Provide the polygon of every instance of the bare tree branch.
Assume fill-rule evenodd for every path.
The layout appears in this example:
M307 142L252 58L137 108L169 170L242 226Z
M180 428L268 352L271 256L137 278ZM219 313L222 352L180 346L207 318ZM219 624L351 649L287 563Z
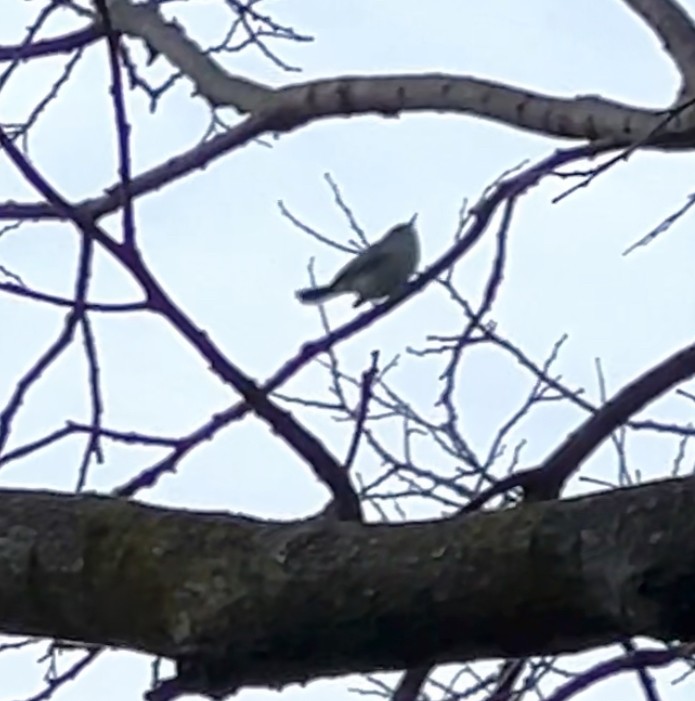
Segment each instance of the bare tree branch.
M492 217L499 207L521 196L559 166L594 154L597 147L589 145L557 152L512 177L497 184L476 206L475 215L467 232L408 286L401 297L392 299L377 305L319 339L305 344L296 355L287 361L261 386L260 390L269 394L285 383L317 356L331 351L336 345L360 332L417 293L456 263L483 235ZM190 435L169 457L148 469L121 487L120 495L131 495L140 489L154 485L162 474L172 471L176 463L194 446L209 438L226 425L243 417L251 407L246 403L238 403L221 412ZM488 291L491 300L494 296L494 275L501 275L501 271L494 273ZM498 264L493 267L497 272L501 259L498 254ZM148 289L156 282L149 280ZM503 227L500 236L507 232ZM191 333L195 336L194 328Z
M230 105L253 115L224 134L132 179L131 197L148 193L264 133L290 131L319 119L374 113L390 116L409 111L431 111L470 114L547 135L596 141L615 148L639 142L645 147L681 149L693 147L695 109L677 110L665 120L663 110L647 110L592 96L569 99L555 98L472 77L438 74L379 76L349 76L300 84L274 89L229 74L187 37L179 25L165 22L155 4L133 4L128 0L109 0L108 5L115 29L142 38L184 72L213 106ZM685 36L685 15L668 0L625 0L648 21L654 21L660 31ZM0 204L0 218L54 218L56 213L44 204ZM123 205L122 187L114 186L102 197L80 203L81 207L97 218ZM671 8L665 15L656 7ZM692 43L680 42L687 48Z
M268 95L272 94L272 90L246 78L230 75L211 57L201 50L197 44L187 37L182 27L175 22L165 22L156 3L134 4L127 0L105 0L115 29L128 35L143 39L156 53L165 56L170 63L191 79L195 86L196 92L202 94L213 105L234 105L244 112L254 112Z
M101 439L165 448L165 457L114 492L125 496L151 485L205 439L252 411L299 454L331 492L333 500L324 514L359 523L362 503L372 505L384 520L392 518L381 504L391 502L398 518L407 518L397 496L423 498L449 512L479 508L494 495L503 496L503 508L519 500L507 491L522 486L526 502L557 497L567 479L612 431L623 431L615 440L624 483L628 475L624 442L625 428L650 428L681 435L674 470L684 461L687 439L695 429L629 418L662 392L695 373L695 346L682 350L597 408L549 374L552 357L540 367L506 346L483 324L502 279L507 231L516 200L561 165L605 153L618 154L587 173L578 189L640 149L684 150L695 145L695 27L674 0L624 0L660 39L682 76L679 99L660 111L591 96L564 99L470 76L441 74L342 76L274 87L229 72L221 60L245 47L252 46L284 70L294 70L264 43L270 38L307 39L258 12L258 0L221 2L234 19L218 46L199 47L176 18L179 5L161 0L91 0L91 10L72 0L49 0L39 9L21 44L0 47L1 87L25 61L69 52L64 71L23 124L0 130L0 146L45 201L0 203L0 219L58 219L76 225L83 237L73 300L34 291L12 274L0 291L68 309L62 334L18 381L0 418L0 454L26 392L72 339L77 323L83 328L92 411L88 423L70 424L0 455L0 467L77 434L87 437L77 486L83 488L92 457L101 458ZM632 647L630 636L650 634L664 640L695 635L688 597L695 579L691 526L683 520L695 501L692 479L565 503L545 503L400 527L367 527L314 518L291 524L150 510L118 500L71 500L58 496L0 492L0 629L85 640L171 656L177 663L177 677L153 688L150 701L164 701L182 693L225 694L247 684L278 684L351 671L409 669L396 690L395 701L411 701L435 688L448 700L488 690L494 681L462 666L474 678L462 696L435 679L423 690L431 665L493 655L507 660L490 701L507 701L537 686L556 661L528 657L621 642L628 654L604 670L636 669L646 699L659 699L646 669L669 660ZM455 244L395 299L334 329L324 317L324 336L306 344L263 384L244 374L166 294L135 246L135 200L263 136L287 133L323 119L375 114L388 118L423 111L469 115L549 136L588 141L590 145L559 151L531 167L496 181L462 222ZM88 311L138 311L156 312L205 359L216 375L240 394L243 400L210 418L188 436L173 438L104 429L97 349ZM451 283L453 267L480 240L500 207L503 211L497 254L478 313L464 305L463 330L427 352L451 353L442 400L449 420L439 423L414 407L377 374L376 358L360 380L344 373L336 348L437 280L462 304ZM86 47L102 36L108 53L119 168L115 184L102 195L72 205L32 166L16 145L50 102L68 80ZM464 348L492 342L509 350L537 377L529 395L493 438L487 456L477 453L457 423L456 380ZM133 177L123 75L156 105L160 95L182 77L188 80L213 111L210 129L195 148ZM286 409L273 391L315 359L329 370L336 402L291 398L313 409L331 410L354 432L344 465ZM592 414L541 466L499 479L500 463L511 472L519 467L523 439L507 451L510 431L539 401L568 399ZM86 300L94 244L102 245L140 284L146 301L132 304L93 304ZM36 39L44 22L57 7L91 20L89 28L47 40ZM144 42L150 62L160 55L172 66L162 86L152 88L127 37ZM349 474L359 444L384 466L354 489ZM61 676L51 656L49 684L35 699L47 699L98 654L98 648ZM96 220L123 207L123 244L107 235ZM604 675L598 666L555 691L563 700ZM360 239L360 227L333 180L327 177L337 202ZM418 441L424 435L444 458L421 460ZM380 437L394 422L402 441L394 449ZM231 106L243 115L221 120L219 106ZM674 647L672 660L691 651ZM357 407L346 390L359 391Z
M517 487L523 487L528 499L553 499L559 495L566 482L580 466L608 436L649 403L677 384L695 375L695 343L682 349L657 365L626 386L584 422L538 467L518 472L504 479L475 497L464 507L463 512L475 511L492 498Z
M609 138L619 144L626 144L652 131L657 123L657 113L594 97L563 99L526 91L502 84L465 77L440 75L349 77L285 87L277 90L239 76L231 75L187 37L179 24L164 21L156 5L135 5L129 0L109 0L109 6L116 29L143 39L193 81L196 90L213 106L231 105L244 114L270 109L297 113L312 109L314 118L376 111L386 115L412 110L431 110L470 113L548 135L595 140ZM686 15L669 0L625 0L663 40L684 76L693 72L693 27ZM673 127L674 131L681 131L693 121L691 116Z
M0 291L5 292L21 297L61 307L74 307L74 300L50 294L40 292L20 284L0 282ZM144 311L148 310L146 302L112 303L105 303L85 302L85 311L91 311L111 313L118 313Z
M590 686L605 679L612 677L619 672L636 670L640 668L661 667L669 664L681 657L692 654L687 646L677 646L666 649L649 649L637 650L599 663L591 669L560 687L548 697L546 701L566 701Z
M372 351L372 361L370 367L363 373L362 380L360 401L356 415L355 428L345 461L344 466L346 471L349 471L354 463L367 416L369 403L372 395L372 388L378 369L378 363L379 355L378 351Z
M148 307L161 316L205 358L214 372L242 395L246 406L267 422L274 432L296 451L332 493L338 515L345 519L362 519L359 500L346 472L316 436L298 422L292 415L276 406L267 393L228 359L202 331L198 329L189 317L172 302L146 266L135 248L125 243L118 243L101 230L91 217L69 203L33 168L0 127L0 144L20 172L43 197L66 218L75 224L82 233L83 249L91 254L94 241L98 242L122 264L140 285L148 300ZM9 433L10 424L20 405L24 394L28 388L71 340L75 324L84 310L87 274L83 254L76 294L76 310L69 313L65 329L56 342L19 384L6 409L0 416L0 450L3 446Z
M23 43L16 46L0 46L0 62L13 61L20 59L38 58L44 56L50 56L62 53L69 53L87 46L93 43L103 36L102 30L93 25L84 29L50 39L32 41L30 44Z
M639 635L667 641L695 637L694 618L682 615L695 575L692 553L695 478L664 481L561 502L544 502L501 511L419 523L370 525L318 520L282 523L218 514L159 509L116 498L0 490L0 630L145 651L178 660L180 691L227 694L243 685L277 686L320 676L411 667L480 658L537 655L581 650ZM50 592L52 606L46 608L41 592Z
M623 0L627 6L640 16L661 41L664 48L674 62L680 74L682 82L678 102L691 98L695 93L695 27L692 20L675 0Z
M113 102L118 146L118 156L120 183L120 188L123 198L123 244L131 247L135 246L135 226L132 197L130 193L131 173L130 138L130 126L127 119L124 93L119 56L119 38L112 24L109 10L107 6L107 0L95 0L107 37L109 61L111 73L111 94Z

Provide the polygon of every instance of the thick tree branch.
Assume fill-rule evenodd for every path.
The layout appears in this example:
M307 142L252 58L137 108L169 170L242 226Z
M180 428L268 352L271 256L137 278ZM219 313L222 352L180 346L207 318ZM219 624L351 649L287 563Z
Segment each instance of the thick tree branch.
M212 106L232 106L251 116L231 130L134 178L131 183L130 195L134 197L151 192L263 134L287 132L321 119L380 113L388 117L411 111L431 111L474 115L545 135L603 142L617 147L638 143L645 147L682 150L695 147L695 110L691 108L669 114L668 110L649 110L594 96L565 99L519 89L501 83L442 73L386 76L346 76L303 83L275 89L229 74L189 38L178 24L165 22L156 5L133 4L128 0L110 0L108 4L114 26L117 30L143 39L189 77L198 91ZM668 48L683 60L692 45L685 27L689 22L680 9L665 0L625 0L661 36L670 38ZM57 218L55 210L44 203L8 203L0 204L0 219L24 219ZM83 202L78 205L96 219L123 206L122 189L117 185L108 189L104 196ZM685 75L695 72L693 64Z
M177 22L166 22L157 5L135 5L129 0L108 0L114 27L128 35L142 39L159 54L164 56L193 82L196 91L214 106L232 106L242 113L276 110L313 114L311 119L302 118L302 123L321 117L379 112L386 115L413 110L427 110L469 113L547 135L593 140L609 138L623 144L642 138L654 130L660 117L653 112L595 97L564 99L518 89L507 85L468 77L438 74L364 77L344 77L275 89L229 73L187 36L183 28ZM686 15L669 0L625 0L652 28L663 40L667 51L672 55L685 79L695 71L693 51L693 28ZM674 131L683 132L685 123L670 125Z
M0 490L0 630L6 633L52 637L134 649L178 659L183 670L204 669L207 682L226 692L247 685L273 686L325 676L485 658L535 655L583 650L640 634L662 640L691 639L695 634L695 607L691 598L695 579L695 478L665 481L562 502L549 502L425 523L365 525L316 519L283 524L221 514L164 510L114 498Z
M266 98L274 93L272 89L245 78L231 75L187 36L180 24L166 21L161 14L158 4L153 3L136 5L128 0L105 0L115 29L127 35L144 40L153 52L163 55L169 62L192 80L196 93L201 93L212 105L231 105L246 113L256 111Z
M129 195L134 198L158 189L265 134L289 132L320 119L375 114L394 116L407 111L433 111L474 115L549 135L599 142L605 148L615 148L639 141L646 147L681 150L695 148L695 126L691 125L692 110L684 110L667 119L663 111L638 109L619 103L591 97L562 100L498 85L487 81L450 75L344 77L296 85L278 90L269 104L228 131L132 178ZM60 217L52 207L43 202L34 203L0 202L0 219L54 219ZM119 184L107 188L105 195L84 201L76 205L96 218L115 211L125 202Z
M661 41L665 50L672 58L682 78L680 99L693 97L695 93L695 27L692 20L682 8L673 0L624 0L625 4L640 16Z

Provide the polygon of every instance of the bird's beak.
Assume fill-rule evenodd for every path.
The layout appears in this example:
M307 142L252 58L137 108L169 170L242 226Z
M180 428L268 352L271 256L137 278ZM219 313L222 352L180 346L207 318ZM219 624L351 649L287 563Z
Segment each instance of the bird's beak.
M418 214L419 213L415 213L409 222L409 226L411 226L411 227L415 225Z

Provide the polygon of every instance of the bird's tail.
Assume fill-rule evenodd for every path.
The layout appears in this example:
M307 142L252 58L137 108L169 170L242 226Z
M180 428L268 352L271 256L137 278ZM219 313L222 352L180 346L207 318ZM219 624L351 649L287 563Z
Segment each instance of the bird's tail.
M335 295L341 293L334 290L331 285L317 287L305 288L297 291L296 296L299 301L305 304L318 304L330 298Z

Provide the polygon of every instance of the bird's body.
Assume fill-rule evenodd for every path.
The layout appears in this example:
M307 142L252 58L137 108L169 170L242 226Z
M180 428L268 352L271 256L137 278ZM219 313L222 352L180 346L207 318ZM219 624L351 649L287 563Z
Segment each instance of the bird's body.
M410 222L395 226L380 240L358 254L342 268L338 272L330 283L325 286L304 289L297 292L298 299L304 303L320 303L335 296L348 292L357 293L357 298L353 306L357 307L366 301L397 296L416 268L419 261L419 244L415 227L415 215Z

